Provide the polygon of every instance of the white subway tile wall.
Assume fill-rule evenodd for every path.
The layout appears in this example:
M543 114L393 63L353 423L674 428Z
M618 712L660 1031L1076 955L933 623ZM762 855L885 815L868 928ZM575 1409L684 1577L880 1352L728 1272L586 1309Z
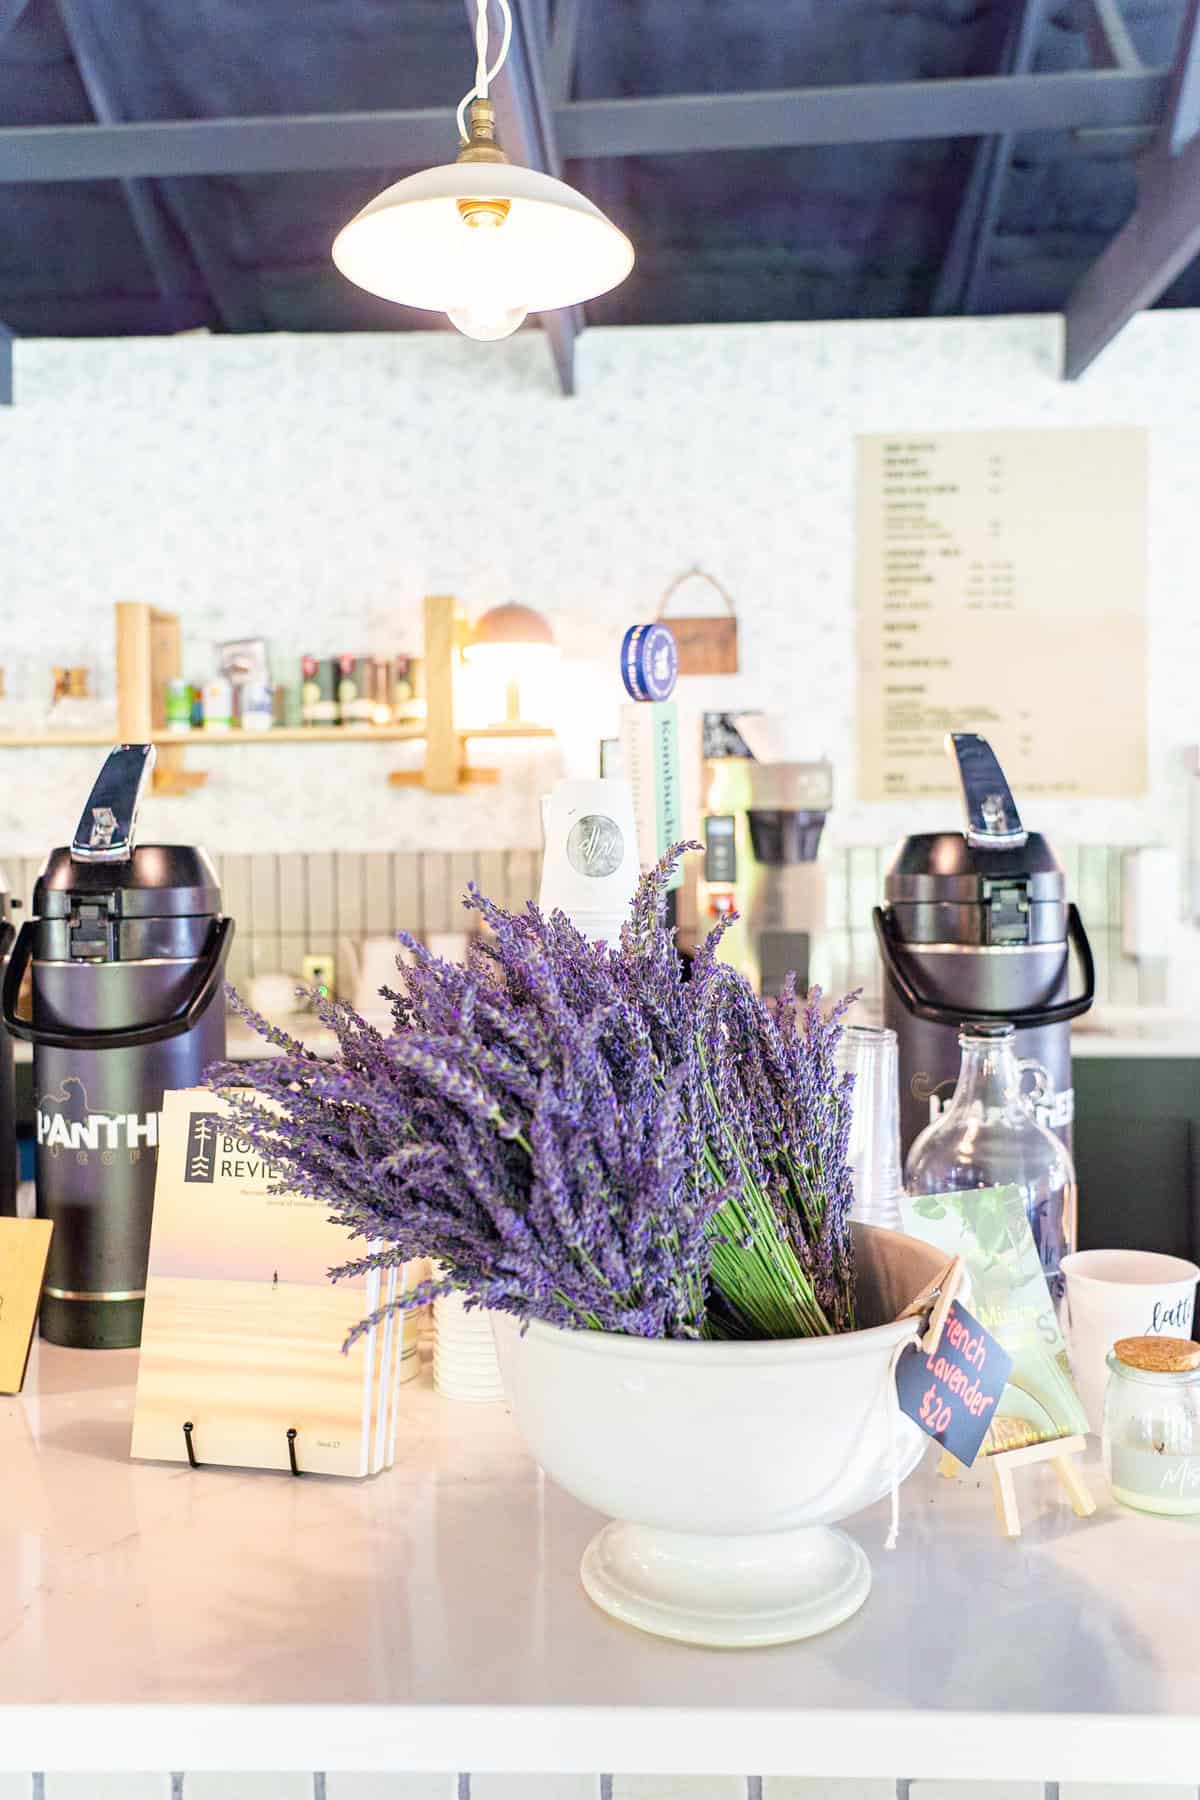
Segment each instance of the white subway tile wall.
M1200 1800L1200 1789L1191 1785L1058 1783L921 1779L892 1781L880 1779L681 1775L386 1773L204 1773L184 1774L0 1774L0 1800Z
M517 911L537 894L540 877L539 850L483 850L475 852L418 852L227 854L217 858L225 911L236 919L237 930L229 964L230 980L239 985L258 974L280 972L299 977L306 952L333 952L337 956L343 994L352 998L352 973L362 939L406 929L418 936L470 930L472 922L460 904L468 883L475 880L486 895ZM1098 1002L1125 1005L1161 1003L1161 971L1148 970L1121 954L1121 848L1066 846L1061 853L1068 876L1068 892L1079 904L1096 955ZM825 858L833 989L862 987L868 1002L879 998L880 977L870 911L882 896L884 876L894 848L890 846L837 848ZM13 893L28 906L39 865L22 858L5 870Z
M46 1775L44 1779L44 1800L172 1800L172 1778L170 1774L96 1774L72 1772ZM0 1800L10 1800L7 1790L0 1786ZM25 1800L29 1790L27 1785L20 1799ZM15 1781L29 1778L9 1778ZM18 1792L14 1789L13 1800Z
M182 1784L182 1794L189 1800L312 1800L323 1779L302 1773L264 1773L207 1772L185 1775Z
M897 1782L884 1779L859 1779L837 1778L819 1779L788 1777L767 1777L763 1779L761 1800L897 1800Z
M1003 1781L985 1781L912 1780L908 1785L909 1800L1044 1800L1046 1784L1035 1782Z
M747 1782L745 1778L721 1776L687 1775L678 1776L617 1774L612 1777L612 1800L746 1800Z
M542 1774L530 1775L496 1773L471 1775L470 1780L470 1800L597 1800L599 1782L596 1776ZM744 1800L744 1794L739 1789L738 1800Z
M458 1800L459 1778L457 1774L343 1774L329 1773L326 1777L326 1791L324 1800Z
M1058 1790L1058 1800L1196 1800L1196 1788L1191 1786L1143 1783L1125 1785L1117 1783L1061 1783Z

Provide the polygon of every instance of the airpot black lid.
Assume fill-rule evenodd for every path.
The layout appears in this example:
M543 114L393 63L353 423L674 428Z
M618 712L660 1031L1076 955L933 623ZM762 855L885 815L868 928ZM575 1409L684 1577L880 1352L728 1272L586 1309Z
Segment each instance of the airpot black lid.
M973 848L961 832L914 834L902 841L885 878L885 899L890 903L922 902L981 903L987 898L986 882L1027 880L1031 902L1063 902L1066 889L1065 874L1051 846L1042 835L1032 832L1018 849Z
M219 915L222 900L216 871L206 852L195 846L139 844L126 862L87 862L74 859L68 846L52 850L35 886L32 905L33 915L44 918L67 918L76 899L112 896L112 913L124 917Z

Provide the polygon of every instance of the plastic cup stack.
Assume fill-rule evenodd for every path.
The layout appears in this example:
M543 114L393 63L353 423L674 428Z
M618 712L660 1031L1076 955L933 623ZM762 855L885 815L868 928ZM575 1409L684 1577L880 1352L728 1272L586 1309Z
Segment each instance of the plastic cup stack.
M463 1298L457 1293L436 1298L433 1305L434 1342L433 1363L435 1388L438 1393L453 1400L484 1403L503 1400L504 1393L491 1326L491 1313L481 1308L466 1309Z
M900 1201L903 1189L899 1128L898 1045L896 1032L884 1027L851 1026L845 1029L838 1051L839 1072L855 1075L848 1156L854 1183L854 1200L850 1215L852 1221L899 1230L902 1223Z

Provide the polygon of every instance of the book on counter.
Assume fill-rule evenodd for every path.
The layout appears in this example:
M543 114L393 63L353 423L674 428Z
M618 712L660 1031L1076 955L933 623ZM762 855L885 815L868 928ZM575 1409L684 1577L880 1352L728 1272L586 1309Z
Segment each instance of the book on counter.
M275 1189L279 1179L269 1164L231 1128L227 1103L208 1089L167 1092L164 1101L131 1454L136 1458L187 1461L187 1421L197 1463L289 1470L291 1430L300 1471L359 1477L390 1467L395 1457L399 1387L417 1371L415 1319L393 1313L343 1353L342 1344L354 1324L403 1292L406 1268L329 1282L328 1271L364 1254L364 1245L328 1218L325 1204Z

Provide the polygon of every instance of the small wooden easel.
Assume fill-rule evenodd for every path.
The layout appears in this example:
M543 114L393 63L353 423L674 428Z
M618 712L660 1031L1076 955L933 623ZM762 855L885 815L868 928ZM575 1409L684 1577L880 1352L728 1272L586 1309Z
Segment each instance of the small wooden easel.
M1014 1468L1034 1463L1049 1461L1077 1517L1088 1517L1096 1511L1096 1503L1071 1460L1085 1450L1085 1438L1077 1435L987 1455L994 1478L994 1496L998 1520L1003 1533L1010 1538L1020 1537L1022 1528L1013 1478Z
M1076 1435L1006 1450L982 1451L992 1470L997 1517L1002 1533L1009 1538L1019 1538L1022 1529L1013 1474L1016 1468L1049 1461L1077 1517L1089 1517L1096 1511L1096 1504L1071 1460L1085 1450L1085 1438ZM930 1357L936 1352L949 1310L963 1283L966 1268L962 1258L956 1258L917 1297L899 1317L919 1317L933 1304L929 1324L921 1340L921 1347ZM963 1467L950 1452L943 1450L937 1471L945 1478L954 1478Z
M1076 1435L1003 1451L981 1453L991 1467L994 1483L994 1498L998 1522L1003 1535L1014 1539L1020 1536L1022 1528L1013 1476L1015 1468L1049 1461L1077 1517L1088 1517L1096 1512L1096 1503L1071 1460L1085 1450L1085 1438ZM939 1475L953 1480L963 1467L949 1452L943 1451L938 1468Z

